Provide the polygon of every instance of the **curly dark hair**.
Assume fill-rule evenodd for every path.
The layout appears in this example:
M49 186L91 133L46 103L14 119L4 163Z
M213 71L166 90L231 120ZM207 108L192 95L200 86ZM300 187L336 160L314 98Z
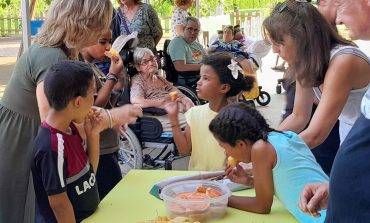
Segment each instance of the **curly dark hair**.
M222 109L215 118L211 121L209 125L209 129L213 134L216 138L223 142L230 144L231 146L235 146L237 140L245 140L249 141L253 143L261 139L267 142L267 137L269 132L277 130L270 128L263 116L255 109L251 107L244 103L234 103Z
M204 66L205 65L211 66L217 74L222 84L230 84L230 90L226 93L226 97L236 96L238 94L242 91L249 91L253 88L253 84L255 81L255 77L248 75L243 75L240 71L237 78L238 79L233 78L231 70L228 67L231 63L232 56L228 53L224 52L216 52L204 57L202 62Z

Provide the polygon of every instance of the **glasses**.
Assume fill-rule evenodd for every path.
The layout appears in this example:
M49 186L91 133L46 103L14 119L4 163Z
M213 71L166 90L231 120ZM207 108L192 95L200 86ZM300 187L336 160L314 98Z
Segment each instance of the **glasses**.
M287 5L287 1L283 2L281 2L277 3L277 4L275 8L275 12L281 13L286 9L288 9ZM309 0L295 0L296 2L301 3L308 3L311 1Z
M150 63L148 62L154 62L152 63L156 62L156 58L155 57L151 57L148 59L143 59L141 63L140 64L144 66L146 66Z
M201 31L199 29L195 29L191 27L186 27L185 30L192 33L198 33Z

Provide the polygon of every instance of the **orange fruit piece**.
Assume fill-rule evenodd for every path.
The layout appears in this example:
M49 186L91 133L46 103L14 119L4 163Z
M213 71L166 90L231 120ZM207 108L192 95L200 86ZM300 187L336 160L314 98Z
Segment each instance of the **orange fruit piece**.
M171 101L176 101L177 100L179 96L177 91L172 91L174 92L170 92L169 95L171 99Z
M199 186L196 190L196 192L202 193L206 193L207 188L203 186Z
M218 197L222 195L220 191L216 189L209 187L206 189L206 195L210 197L211 198L213 198Z
M227 160L227 164L230 166L234 168L235 166L236 168L237 162L233 157L229 156Z
M110 52L113 57L118 57L119 56L119 52L115 50L112 48L111 47Z

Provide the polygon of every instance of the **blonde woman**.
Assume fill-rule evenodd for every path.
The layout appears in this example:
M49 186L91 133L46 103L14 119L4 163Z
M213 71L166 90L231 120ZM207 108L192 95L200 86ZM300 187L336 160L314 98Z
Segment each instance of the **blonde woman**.
M0 212L0 222L35 222L34 195L32 180L30 173L30 165L33 155L33 141L40 123L45 117L49 107L43 90L43 80L47 70L54 64L62 60L74 59L78 51L86 46L96 44L102 32L108 29L111 21L113 9L110 0L54 0L51 4L48 17L45 21L39 35L31 46L18 60L14 68L13 73L0 103Z

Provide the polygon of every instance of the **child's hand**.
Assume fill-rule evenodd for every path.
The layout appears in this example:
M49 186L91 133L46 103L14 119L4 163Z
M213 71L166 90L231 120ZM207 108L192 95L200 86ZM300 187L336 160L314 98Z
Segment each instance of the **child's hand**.
M84 124L86 135L97 135L102 131L104 130L103 122L102 121L101 110L99 111L95 109L92 109L92 112L91 112L86 116Z
M121 78L123 76L123 72L122 71L124 66L123 65L123 61L120 55L116 56L115 55L110 57L111 60L111 64L109 69L109 73L110 73L117 76L117 78Z
M166 103L164 107L170 119L177 119L178 117L179 111L179 107L178 103L180 99L175 100L177 101L171 102L173 101Z
M248 171L244 170L242 166L238 163L234 169L232 166L228 165L227 166L225 170L225 174L227 178L236 183L237 183L249 186L253 186L253 175L252 177L249 173L248 175Z

